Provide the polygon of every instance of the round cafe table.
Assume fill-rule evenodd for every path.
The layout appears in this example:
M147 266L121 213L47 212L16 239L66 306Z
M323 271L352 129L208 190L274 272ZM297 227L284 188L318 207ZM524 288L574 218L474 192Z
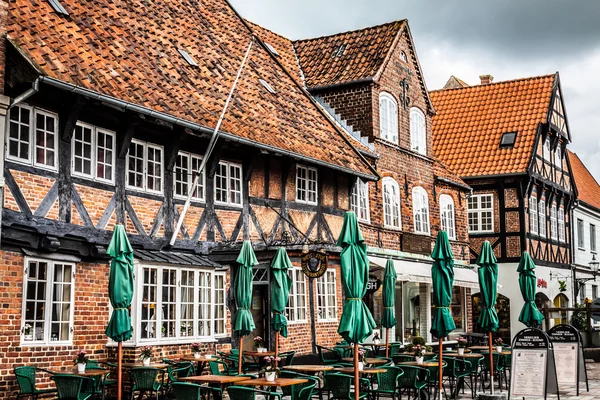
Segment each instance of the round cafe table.
M196 363L196 367L195 369L196 375L202 375L203 372L208 362L215 361L217 360L217 358L212 356L210 357L204 355L199 358L197 358L193 355L186 355L179 358L183 361L187 361L191 362Z
M385 364L389 362L389 360L380 358L366 358L364 361L365 364L370 365L381 365ZM353 363L354 359L351 357L347 357L349 358L343 358L342 361L348 363Z
M314 374L315 373L321 372L330 371L334 369L334 367L327 365L292 365L288 366L284 366L283 369L286 370L295 371Z
M428 361L424 362L421 364L419 364L415 361L410 361L408 362L400 362L398 365L416 366L421 367L439 367L439 362L437 361Z
M359 374L379 374L384 373L388 370L381 368L364 368L363 370L359 370ZM334 371L341 372L347 374L354 374L355 370L353 367L344 367L340 368L334 368Z
M461 355L456 352L444 352L442 357L450 356L448 357L459 358L471 358L476 359L481 358L484 356L480 353L465 353Z
M77 367L73 369L66 370L64 371L56 372L56 374L62 374L75 375L91 377L98 376L102 376L108 374L110 371L106 369L87 369L83 372L78 372Z

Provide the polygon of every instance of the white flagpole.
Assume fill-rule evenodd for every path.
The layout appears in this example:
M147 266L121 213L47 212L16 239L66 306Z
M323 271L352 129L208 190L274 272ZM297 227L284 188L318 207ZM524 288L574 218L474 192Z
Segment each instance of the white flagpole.
M237 74L219 119L215 127L206 151L198 171L193 171L196 175L192 184L188 192L188 195L183 210L179 217L176 227L169 244L173 246L183 223L184 218L191 202L191 199L199 180L209 158L216 144L219 134L219 130L232 97L242 72L244 66L249 56L254 40L253 38L248 47Z

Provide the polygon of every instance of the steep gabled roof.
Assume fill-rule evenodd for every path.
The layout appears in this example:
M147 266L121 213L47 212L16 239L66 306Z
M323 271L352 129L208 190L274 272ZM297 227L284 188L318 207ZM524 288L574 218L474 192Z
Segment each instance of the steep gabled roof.
M172 0L168 2L117 2L106 0L62 0L63 4L70 16L66 18L53 12L50 4L44 1L14 0L9 3L8 34L11 40L37 67L40 73L60 81L211 128L215 126L246 50L254 36L226 0L203 0L201 4L184 0ZM255 43L223 122L222 131L246 141L263 144L316 163L374 178L376 173L317 107L307 93L282 69L259 43ZM197 63L198 67L190 66L178 51L185 50ZM275 90L274 94L260 83L261 78Z
M405 21L403 20L357 30L316 38L294 41L294 46L305 78L306 86L312 88L359 81L375 77L380 69Z
M539 124L546 122L551 99L558 74L548 75L467 87L434 91L430 93L437 114L433 119L434 152L439 159L453 171L463 178L481 176L520 173L526 173L530 162ZM500 148L502 135L507 132L517 132L514 147Z
M600 210L600 186L596 180L578 156L574 153L570 151L567 151L573 176L578 193L578 199L588 205Z

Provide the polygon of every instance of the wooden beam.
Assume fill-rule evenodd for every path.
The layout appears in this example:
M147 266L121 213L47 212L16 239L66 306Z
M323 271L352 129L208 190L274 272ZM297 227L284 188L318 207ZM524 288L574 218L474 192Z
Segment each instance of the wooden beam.
M125 224L126 218L126 164L126 157L132 139L138 124L127 121L121 128L117 130L117 134L118 156L116 160L115 189L115 202L116 222L119 224Z
M176 164L177 158L185 133L185 129L179 126L173 129L171 141L170 139L165 147L164 191L164 203L163 203L161 219L164 227L164 237L169 239L173 236L176 221L175 220L175 206L173 202L174 190L174 168ZM189 168L191 172L192 166L190 162ZM191 190L190 186L187 190Z

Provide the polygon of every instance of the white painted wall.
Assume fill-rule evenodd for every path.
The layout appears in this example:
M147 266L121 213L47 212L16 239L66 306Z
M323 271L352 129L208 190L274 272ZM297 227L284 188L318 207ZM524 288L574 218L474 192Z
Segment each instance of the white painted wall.
M596 250L600 249L600 238L598 237L600 234L600 213L592 209L580 204L573 211L573 229L574 263L578 265L578 266L589 267L589 263L592 259L592 255L595 254L597 259L598 257L597 253L591 253L590 234L590 224L596 225ZM577 220L582 220L583 222L584 230L583 228L584 247L580 248L578 245L579 240L577 226Z

